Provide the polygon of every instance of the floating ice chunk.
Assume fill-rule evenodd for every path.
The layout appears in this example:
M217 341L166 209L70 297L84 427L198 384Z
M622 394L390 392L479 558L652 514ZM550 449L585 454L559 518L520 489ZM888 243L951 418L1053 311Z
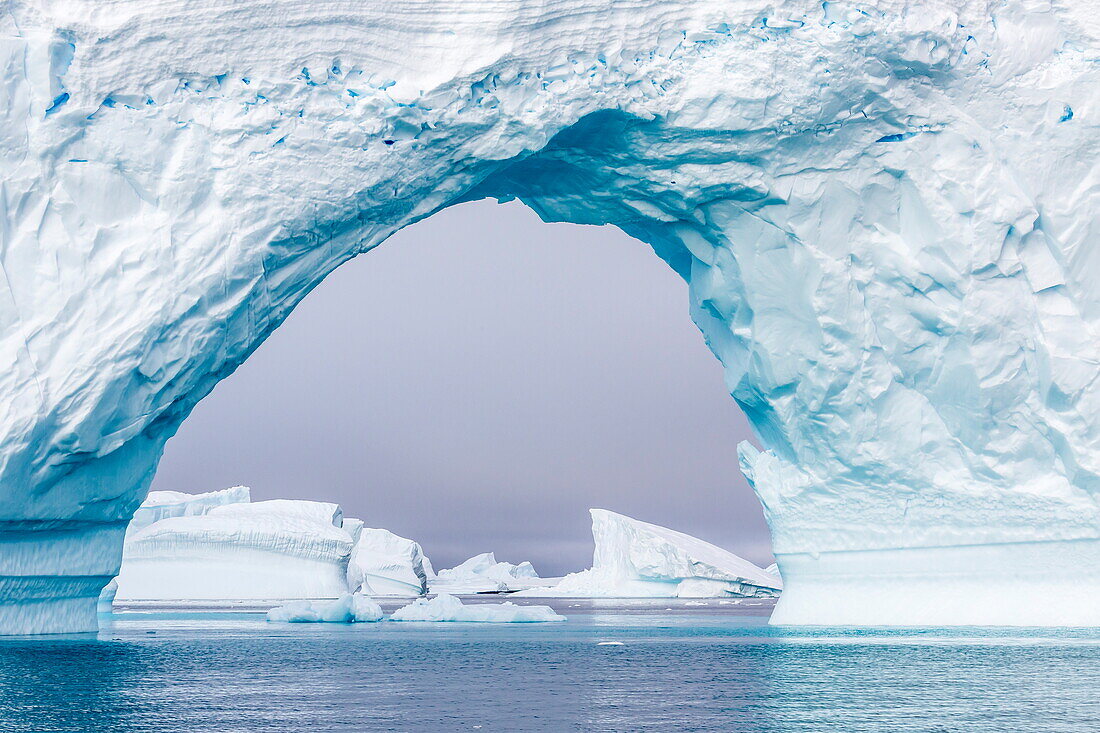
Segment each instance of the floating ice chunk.
M381 607L368 596L362 594L356 593L351 595L351 611L354 621L359 622L374 622L382 620L383 614Z
M420 545L416 542L399 536L385 529L365 528L359 530L347 570L347 584L350 589L368 591L376 595L397 596L418 596L427 593L431 566Z
M332 601L312 601L306 600L294 601L272 609L267 614L267 620L274 622L303 623L347 623L380 621L383 616L381 607L370 598L359 593L345 594Z
M522 595L614 597L674 597L777 596L782 586L779 579L744 559L716 546L680 532L640 521L603 509L591 509L592 528L595 545L593 567L589 570L567 575L557 586L523 591Z
M203 515L215 507L238 503L250 503L250 488L245 486L236 486L228 488L204 493L192 494L175 491L151 491L135 513L128 527L128 533L132 534L156 522L170 517Z
M320 614L309 600L300 600L291 602L267 611L267 620L294 623L308 623L320 621Z
M508 602L500 604L483 604L465 605L456 597L444 593L431 599L421 598L391 614L391 620L400 621L467 622L495 623L519 623L565 621L565 617L558 614L549 606L521 606Z

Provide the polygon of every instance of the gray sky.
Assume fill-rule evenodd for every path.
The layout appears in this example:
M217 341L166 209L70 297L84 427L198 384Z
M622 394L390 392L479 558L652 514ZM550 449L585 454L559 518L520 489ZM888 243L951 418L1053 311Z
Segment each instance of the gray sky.
M479 552L494 551L500 560L530 560L544 577L588 567L592 546L587 508L602 507L699 536L764 565L770 562L770 544L760 507L737 467L736 444L751 434L745 419L724 388L722 370L688 316L687 286L645 245L612 228L543 223L524 206L483 201L454 207L401 232L374 251L347 263L315 290L249 360L200 404L168 445L153 488L198 492L239 484L251 485L254 498L306 498L339 502L346 513L420 542L438 570Z

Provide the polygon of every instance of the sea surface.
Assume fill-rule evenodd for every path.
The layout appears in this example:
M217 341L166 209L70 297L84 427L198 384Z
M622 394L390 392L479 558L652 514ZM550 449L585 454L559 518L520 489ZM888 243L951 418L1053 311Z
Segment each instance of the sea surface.
M767 626L770 604L757 601L592 601L531 599L555 606L569 621L543 624L380 623L348 625L267 623L259 609L158 608L119 611L107 618L98 636L0 638L0 731L168 731L181 733L255 731L659 731L948 733L957 731L1095 733L1100 729L1100 630L1042 629L792 629Z

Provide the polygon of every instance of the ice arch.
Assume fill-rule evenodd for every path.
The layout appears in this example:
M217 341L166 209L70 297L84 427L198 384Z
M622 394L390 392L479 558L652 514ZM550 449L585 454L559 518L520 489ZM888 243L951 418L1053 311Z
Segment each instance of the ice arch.
M768 451L745 450L741 460L766 509L788 588L775 620L792 623L1100 623L1098 340L1098 27L1083 3L882 1L870 9L843 2L578 0L572 3L322 2L61 2L45 8L16 0L0 20L1 279L0 288L0 631L68 631L94 628L93 597L117 567L124 523L147 487L164 443L200 398L237 366L327 272L401 228L454 202L482 196L520 197L546 218L615 224L652 246L689 284L695 318Z

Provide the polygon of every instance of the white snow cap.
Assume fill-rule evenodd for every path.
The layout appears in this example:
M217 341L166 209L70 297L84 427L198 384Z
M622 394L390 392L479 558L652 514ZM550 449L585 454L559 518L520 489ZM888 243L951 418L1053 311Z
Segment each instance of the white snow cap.
M248 503L250 499L250 489L246 486L236 486L228 488L204 493L192 494L176 491L151 491L136 511L128 527L128 532L133 533L163 519L179 516L192 516L205 514L215 507L237 503Z

